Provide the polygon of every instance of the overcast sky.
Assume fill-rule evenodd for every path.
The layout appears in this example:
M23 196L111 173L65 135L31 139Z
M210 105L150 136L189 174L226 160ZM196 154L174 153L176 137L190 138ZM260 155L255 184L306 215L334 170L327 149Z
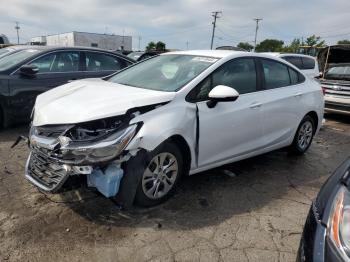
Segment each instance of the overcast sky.
M133 48L138 48L138 36L141 36L141 49L150 41L164 41L168 48L186 49L188 41L189 49L208 49L210 46L212 11L222 11L222 16L218 19L215 42L215 46L224 45L235 45L241 41L253 42L255 30L254 17L264 18L260 25L258 36L258 41L268 38L278 38L288 43L295 37L304 37L314 34L322 36L329 45L340 39L350 39L350 0L283 0L188 0L175 0L171 1L161 0L133 0L129 1L107 0L11 0L0 5L0 33L7 35L12 42L16 42L15 20L20 23L20 41L24 43L34 36L73 31L79 31L99 33L118 34L133 35Z

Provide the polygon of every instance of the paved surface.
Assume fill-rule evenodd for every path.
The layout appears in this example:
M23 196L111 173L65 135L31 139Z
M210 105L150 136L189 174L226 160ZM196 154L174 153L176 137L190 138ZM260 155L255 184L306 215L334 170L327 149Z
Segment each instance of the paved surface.
M7 261L294 261L304 221L312 199L328 176L350 153L350 118L342 117L333 117L328 120L307 154L301 157L292 157L283 152L274 152L228 166L237 176L229 176L218 169L184 179L183 183L174 198L162 205L151 209L136 208L128 211L121 211L109 200L89 192L75 191L61 195L45 195L39 192L23 178L25 159L28 152L25 145L21 145L12 150L8 149L19 133L26 133L25 127L6 130L0 133L0 261Z

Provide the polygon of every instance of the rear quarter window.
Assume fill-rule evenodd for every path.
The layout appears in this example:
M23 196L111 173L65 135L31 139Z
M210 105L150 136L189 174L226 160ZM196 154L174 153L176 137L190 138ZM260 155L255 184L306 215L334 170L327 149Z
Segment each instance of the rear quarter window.
M301 69L314 69L315 67L315 60L311 58L303 57L302 56L303 68Z
M295 66L300 69L303 69L303 64L301 58L296 56L285 56L287 57L283 57L281 58L287 61Z

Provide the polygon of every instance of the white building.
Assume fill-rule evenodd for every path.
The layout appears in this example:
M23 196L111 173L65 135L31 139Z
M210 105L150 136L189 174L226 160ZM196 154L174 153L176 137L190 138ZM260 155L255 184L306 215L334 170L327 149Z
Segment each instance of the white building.
M39 37L35 37L31 38L30 44L35 45L46 45L46 36L37 36Z
M77 32L73 31L73 32L64 33L55 35L50 35L46 36L46 46L76 46L91 47L95 47L108 50L116 50L120 49L127 50L132 50L132 36L124 36L104 34L93 33L81 32ZM39 40L34 38L31 40Z

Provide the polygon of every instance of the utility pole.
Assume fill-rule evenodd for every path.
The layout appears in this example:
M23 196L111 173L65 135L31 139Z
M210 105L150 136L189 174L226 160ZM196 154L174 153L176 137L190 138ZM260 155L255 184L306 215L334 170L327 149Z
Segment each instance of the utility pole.
M214 16L214 21L212 22L213 26L212 30L211 45L211 49L213 49L213 42L215 33L216 23L217 18L220 18L220 16L218 15L222 14L222 11L216 11L212 12L212 14L213 18Z
M257 35L259 27L259 21L264 20L261 18L256 18L254 19L256 22L256 28L255 33L254 48L254 52L255 52L257 40Z
M121 49L123 52L125 47L124 44L124 39L125 29L123 29L122 42Z
M190 49L189 48L189 41L186 41L186 50Z
M142 38L141 36L138 36L138 51L141 51L140 47Z
M20 27L19 26L19 22L15 22L16 24L15 28L17 32L17 42L19 45L19 31Z

